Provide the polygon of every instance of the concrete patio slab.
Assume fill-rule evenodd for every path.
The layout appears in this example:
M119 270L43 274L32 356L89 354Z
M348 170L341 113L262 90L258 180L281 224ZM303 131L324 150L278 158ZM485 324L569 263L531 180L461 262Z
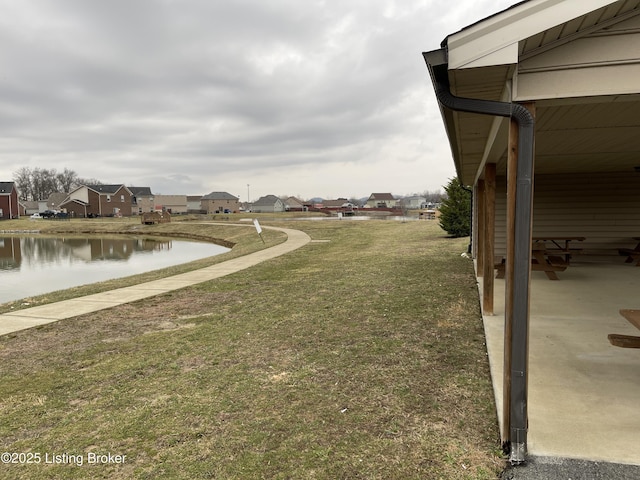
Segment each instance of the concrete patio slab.
M557 281L548 280L542 272L532 272L529 359L529 454L543 457L561 457L640 465L640 350L613 347L606 336L610 333L640 335L619 313L620 308L640 308L640 268L625 264L616 257L598 258L578 257L566 271L560 273ZM504 325L504 280L495 280L495 315L483 317L499 420L502 426L503 333Z

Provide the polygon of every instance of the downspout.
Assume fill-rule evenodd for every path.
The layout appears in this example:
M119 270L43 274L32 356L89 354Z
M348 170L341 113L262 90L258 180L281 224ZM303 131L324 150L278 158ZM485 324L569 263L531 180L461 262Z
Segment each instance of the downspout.
M446 47L441 49L423 54L433 83L437 99L441 107L457 111L513 118L517 122L519 131L518 160L516 183L515 252L513 290L512 360L510 402L510 411L511 421L508 445L511 464L520 464L526 462L526 453L528 425L528 341L529 319L529 285L531 262L531 228L533 192L532 183L533 178L534 118L526 108L521 105L513 103L458 97L451 94L448 76L448 63Z

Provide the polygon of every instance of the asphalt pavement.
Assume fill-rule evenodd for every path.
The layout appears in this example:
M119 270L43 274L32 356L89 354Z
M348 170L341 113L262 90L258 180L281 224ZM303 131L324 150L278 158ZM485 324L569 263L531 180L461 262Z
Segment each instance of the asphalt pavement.
M624 464L591 461L556 457L528 456L526 464L508 467L502 475L502 480L636 480L640 479L640 466Z

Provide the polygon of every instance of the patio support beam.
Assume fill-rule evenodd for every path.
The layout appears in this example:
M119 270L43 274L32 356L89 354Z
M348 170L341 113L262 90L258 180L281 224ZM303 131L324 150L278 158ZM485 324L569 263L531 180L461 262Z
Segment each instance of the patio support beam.
M485 203L485 189L484 180L480 179L477 184L477 201L475 202L477 206L477 212L476 216L477 222L477 227L476 244L477 250L476 263L477 261L476 268L477 276L482 277L484 273L484 251L485 229L485 217L484 213Z
M495 201L496 179L496 165L492 163L485 165L484 184L484 245L483 278L483 313L486 315L494 315L494 254L495 232Z

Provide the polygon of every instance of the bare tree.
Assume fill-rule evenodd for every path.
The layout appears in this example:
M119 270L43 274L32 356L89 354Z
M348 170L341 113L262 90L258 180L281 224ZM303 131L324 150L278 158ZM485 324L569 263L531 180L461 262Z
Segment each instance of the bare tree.
M13 177L17 191L18 190L20 200L29 200L32 198L31 181L31 169L28 167L22 167L14 173Z
M446 195L440 190L428 191L428 190L423 193L423 195L428 203L440 203Z
M59 189L63 192L70 192L73 187L77 181L78 177L77 172L65 168L62 173L58 173L56 177Z
M61 192L69 192L74 188L80 185L96 185L104 183L95 179L83 179L79 178L76 172L69 169L65 168L63 172L58 173L55 169L48 169L23 167L12 174L21 200L43 200L48 198L52 193Z

